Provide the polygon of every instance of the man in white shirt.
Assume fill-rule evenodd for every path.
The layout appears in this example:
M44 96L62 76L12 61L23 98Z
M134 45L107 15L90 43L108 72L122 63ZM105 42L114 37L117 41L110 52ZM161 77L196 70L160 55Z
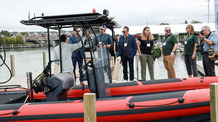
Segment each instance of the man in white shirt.
M73 67L71 59L72 52L79 48L83 47L82 46L81 42L80 42L73 44L67 44L68 42L67 36L66 34L62 34L60 38L61 38L61 44L62 60L62 70L63 72L67 72L72 75L73 75ZM59 45L54 48L54 60L59 60L60 58L60 56ZM56 61L54 65L54 74L58 74L59 72L59 66L60 62L58 61ZM84 85L84 82L80 82L81 85ZM86 39L82 39L84 43L84 41Z

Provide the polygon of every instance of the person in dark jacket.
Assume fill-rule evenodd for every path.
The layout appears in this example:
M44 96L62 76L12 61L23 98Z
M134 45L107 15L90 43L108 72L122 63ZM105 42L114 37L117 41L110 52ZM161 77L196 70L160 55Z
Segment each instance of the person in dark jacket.
M75 78L76 81L76 72L75 74L76 66L76 62L78 62L79 68L80 69L81 69L83 65L83 61L84 53L82 48L79 48L73 52L72 55L72 59L73 67L74 67L73 71ZM78 28L74 28L73 33L73 34L69 39L69 44L74 44L79 42L80 41L81 41L76 31L76 29L77 29L78 32L79 30L79 28ZM82 79L83 74L84 73L80 72L80 84L84 84L83 81L83 77Z
M129 34L129 29L126 25L123 29L123 35L120 39L119 44L119 55L121 56L121 60L123 67L124 80L128 81L127 68L127 62L129 63L130 73L130 81L133 81L134 79L134 70L133 66L134 62L134 57L136 54L137 50L137 46L135 37Z

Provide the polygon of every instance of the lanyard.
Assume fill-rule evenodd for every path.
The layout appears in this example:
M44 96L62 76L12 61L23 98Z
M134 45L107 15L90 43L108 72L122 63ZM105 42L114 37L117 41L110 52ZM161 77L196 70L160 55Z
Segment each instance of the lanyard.
M104 38L104 34L105 35L104 33L102 37L101 40L99 39L100 40L98 41L102 42ZM100 39L100 35L99 36Z
M125 38L123 35L124 40L123 38L123 46L125 42L125 41L126 40L127 44L128 42L128 37L127 35L126 39Z

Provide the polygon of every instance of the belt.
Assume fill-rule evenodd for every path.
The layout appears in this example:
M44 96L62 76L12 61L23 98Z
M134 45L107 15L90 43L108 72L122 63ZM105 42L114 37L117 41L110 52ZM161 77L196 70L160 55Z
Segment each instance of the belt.
M203 52L203 54L208 54L208 52Z
M81 51L78 49L76 49L76 52Z

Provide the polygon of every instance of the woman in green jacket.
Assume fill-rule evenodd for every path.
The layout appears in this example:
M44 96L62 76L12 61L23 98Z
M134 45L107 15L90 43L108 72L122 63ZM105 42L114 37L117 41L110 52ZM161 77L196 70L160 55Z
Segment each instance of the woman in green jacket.
M198 37L194 35L194 29L192 25L187 25L186 29L187 33L187 37L184 42L184 50L182 54L182 56L186 56L184 57L185 59L185 63L187 71L189 77L192 77L192 73L194 77L197 77L198 76L198 72L196 62L196 46L198 42Z

